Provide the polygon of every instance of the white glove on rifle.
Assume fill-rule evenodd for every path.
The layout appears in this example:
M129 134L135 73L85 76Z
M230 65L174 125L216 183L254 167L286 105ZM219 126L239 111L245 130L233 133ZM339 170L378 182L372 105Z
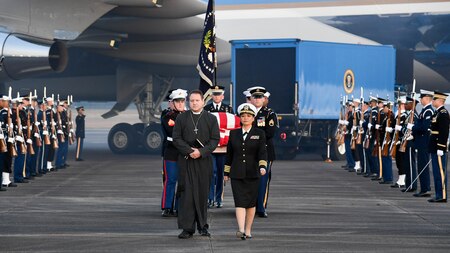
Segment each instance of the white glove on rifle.
M347 125L346 126L350 123L346 120L344 120L343 123L343 125Z
M376 124L375 127L376 131L377 130L381 127L379 124Z
M63 134L63 131L61 130L57 130L57 134Z
M0 139L4 139L4 135L2 134L0 134Z
M39 133L34 133L34 137L39 138L40 137Z
M414 124L408 123L407 125L407 129L412 130L413 126L414 126Z
M364 121L361 120L359 123L360 127L362 127L364 122Z
M373 125L370 123L368 123L368 129L372 129Z
M27 139L27 141L25 141L29 144L32 144L33 143L31 139Z
M43 133L43 135L48 135L48 131L46 130L44 130Z
M356 131L357 129L356 125L355 127L354 125L352 128L352 131Z
M403 128L399 125L395 125L395 130L397 131L401 131L402 129Z
M40 125L40 122L35 122L35 125L38 126Z
M391 127L386 127L386 131L390 133L394 132L393 131L393 128Z
M437 155L439 156L443 156L444 154L445 153L441 150L437 150Z

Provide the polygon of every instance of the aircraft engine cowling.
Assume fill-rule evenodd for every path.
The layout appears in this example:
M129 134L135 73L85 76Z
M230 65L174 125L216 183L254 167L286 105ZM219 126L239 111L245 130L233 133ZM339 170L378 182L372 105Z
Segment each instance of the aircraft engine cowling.
M67 65L68 55L66 47L64 43L60 41L50 41L41 39L18 34L12 34L0 33L0 81L17 80L32 77L43 74L53 72L62 72Z

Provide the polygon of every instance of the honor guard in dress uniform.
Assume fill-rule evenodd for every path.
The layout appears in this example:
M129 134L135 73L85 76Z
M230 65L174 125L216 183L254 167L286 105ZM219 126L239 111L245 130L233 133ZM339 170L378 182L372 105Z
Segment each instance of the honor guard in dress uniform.
M393 136L393 132L395 125L395 119L394 114L391 109L393 103L389 101L385 101L383 109L385 117L384 118L381 125L381 136L382 142L380 143L382 146L382 180L378 183L383 184L393 184L392 158L390 155L390 145L392 141Z
M367 124L366 134L364 142L364 146L366 158L368 162L368 168L366 169L366 173L363 177L377 177L379 169L378 168L378 164L377 157L373 156L374 145L375 137L375 128L376 122L378 115L377 98L370 95L369 100L369 108L370 114L365 124Z
M17 151L17 156L14 160L14 183L28 183L28 179L25 174L26 164L26 155L27 153L25 141L26 139L23 132L23 127L26 123L26 114L23 108L22 101L22 97L18 94L17 98L12 100L13 104L12 113L12 122L14 123L15 135Z
M347 131L346 130L344 140L345 148L346 152L345 153L347 164L347 166L343 168L347 170L350 172L354 171L355 165L355 159L353 156L351 146L352 135L353 123L353 110L354 110L352 101L348 101L346 104L347 111L346 120L343 121L343 124L347 126L346 127Z
M42 176L36 172L36 155L34 143L32 138L32 134L31 130L34 124L34 118L30 116L34 113L34 109L32 105L32 100L33 98L31 92L30 95L31 96L23 97L23 104L24 108L23 109L25 113L25 123L23 126L23 133L26 138L27 152L25 165L26 167L26 178L30 178L32 179L37 176Z
M403 156L404 160L403 162L404 170L406 174L405 181L405 189L400 190L403 192L415 192L417 188L417 181L415 180L417 175L416 164L417 154L415 140L412 135L411 129L406 128L410 122L416 122L418 119L418 115L414 105L418 105L418 101L411 97L407 97L405 106L406 114L406 118L404 123L402 126L402 133L403 133L401 145L406 147L403 153L399 147L397 154ZM404 142L407 142L406 145Z
M269 193L269 189L271 177L271 170L273 162L276 158L275 155L275 151L273 142L273 138L279 126L278 121L277 115L269 108L263 106L264 102L264 94L267 92L264 87L258 87L258 86L247 89L252 94L251 101L258 111L254 120L253 125L265 131L268 158L267 173L263 176L261 178L259 186L258 197L256 212L259 217L267 218L268 216L266 210L268 201Z
M13 126L8 125L8 117L10 117L11 112L9 104L10 99L9 96L1 95L1 105L0 116L1 128L5 143L9 149L5 152L0 152L0 164L2 175L2 179L1 183L3 188L10 187L17 187L17 185L10 180L10 175L12 172L12 151L11 147L15 149L14 144Z
M176 216L178 204L177 203L175 194L178 177L179 169L177 162L179 153L177 149L173 144L172 134L177 116L185 110L185 102L187 95L187 91L182 89L177 89L172 91L170 99L173 106L171 110L165 114L161 121L161 124L166 134L166 139L163 157L163 189L161 201L162 216L167 217Z
M399 152L401 141L403 137L402 126L404 126L407 115L405 108L406 100L406 96L402 97L399 97L397 101L398 107L395 117L395 121L394 134L391 145L391 149L390 151L392 155L392 149L396 149L395 158L396 164L398 171L398 180L390 187L395 188L403 188L405 185L405 180L406 174L404 162L405 162L405 157L404 152Z
M75 134L77 142L75 160L78 161L83 161L82 156L83 144L85 136L85 119L86 115L85 114L85 110L83 106L78 106L80 107L76 107L77 113L79 115L77 115L75 120L76 124L76 129Z
M355 165L353 169L349 169L349 172L355 172L360 173L361 171L361 151L360 147L362 147L356 143L357 141L359 129L358 130L360 119L361 121L361 113L360 104L361 100L356 98L355 97L352 101L352 111L351 118L349 118L349 126L351 139L350 140L351 147L350 147L353 159L354 159Z
M371 167L370 154L369 152L368 154L368 148L365 147L366 143L370 143L368 139L366 140L370 135L368 131L368 125L370 121L371 113L371 109L369 103L370 102L365 101L362 105L362 117L360 123L360 133L362 140L361 150L362 154L362 160L361 162L363 170L362 171L362 175L366 177L370 176Z
M55 165L56 169L63 169L67 167L66 160L67 152L69 144L68 134L69 136L69 134L67 126L68 122L68 118L67 111L65 107L67 103L67 101L60 101L58 102L57 111L57 124L58 128L57 133L59 137L60 135L59 147L57 151Z
M57 170L53 167L52 163L54 159L55 153L58 146L58 142L56 130L56 112L53 108L54 104L54 100L53 96L51 97L47 97L46 100L45 116L46 118L46 127L48 127L48 135L51 143L50 144L45 146L46 147L45 152L45 169L48 171L53 171Z
M435 190L435 198L429 199L428 202L447 202L447 169L448 147L448 142L450 122L450 114L444 106L446 100L448 96L447 94L435 91L433 97L433 106L436 110L432 118L430 127L431 133L429 144L429 151L431 156Z
M169 90L167 95L165 99L168 103L168 107L161 112L161 117L159 118L163 119L166 114L172 110L173 110L174 106L170 97L172 93L175 89L170 89L172 90ZM163 135L163 141L161 151L161 155L163 161L164 159L164 154L165 150L164 150L167 145L167 134L163 126L161 126L161 128ZM164 180L164 176L163 174L163 178ZM164 164L163 165L164 167Z
M414 194L415 197L429 197L430 195L429 191L431 190L430 181L429 165L430 157L428 149L429 145L429 139L430 135L429 130L431 122L431 119L434 113L434 109L432 108L432 104L433 92L425 90L421 90L420 95L420 101L423 107L419 115L419 118L415 121L414 125L410 124L408 128L412 129L414 140L416 146L417 152L417 172L420 176L419 175L420 185L420 191Z
M248 90L244 90L246 91L243 91L243 94L246 98L246 103L251 103L251 94Z
M27 132L31 133L29 137L32 141L32 144L34 152L30 159L31 170L36 173L37 178L43 175L40 170L38 166L39 163L38 160L40 156L42 144L39 128L41 124L38 120L37 116L39 109L39 105L38 100L36 95L31 96L29 113L30 123L30 128Z
M208 207L210 208L217 204L217 208L221 208L223 206L222 202L223 198L223 187L224 171L224 167L226 155L226 151L218 152L221 150L217 149L212 153L213 163L213 175L210 190L208 202ZM232 107L224 103L223 104L224 97L225 87L217 85L211 88L212 92L212 102L204 107L205 110L211 112L220 112L233 113Z
M49 137L48 135L49 133L47 123L45 116L46 107L45 98L42 98L44 99L38 101L39 107L39 109L37 113L37 122L39 123L38 128L39 132L42 142L42 146L40 147L38 161L38 169L39 173L43 174L47 174L46 164L47 166L45 153L47 148L45 147L50 144L48 144Z
M384 120L385 115L384 112L384 102L386 102L386 100L382 98L378 97L377 100L377 108L375 109L377 113L376 116L374 123L374 131L373 135L374 141L374 146L372 154L376 162L376 171L372 178L373 181L381 180L382 178L383 167L381 150L384 136L382 130L383 130L381 125Z

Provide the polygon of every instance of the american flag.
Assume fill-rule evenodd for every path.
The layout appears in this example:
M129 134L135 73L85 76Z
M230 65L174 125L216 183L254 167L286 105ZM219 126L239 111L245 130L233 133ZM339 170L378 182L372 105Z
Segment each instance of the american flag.
M215 21L214 6L214 0L209 0L206 15L205 13L204 30L200 47L199 59L198 60L197 69L201 78L199 88L203 93L207 94L208 90L214 85L214 73L217 66L216 53Z
M217 118L220 132L220 136L219 147L227 146L227 142L228 144L230 130L237 129L241 127L240 122L240 118L237 116L233 114L224 112L211 112L211 114L212 114Z

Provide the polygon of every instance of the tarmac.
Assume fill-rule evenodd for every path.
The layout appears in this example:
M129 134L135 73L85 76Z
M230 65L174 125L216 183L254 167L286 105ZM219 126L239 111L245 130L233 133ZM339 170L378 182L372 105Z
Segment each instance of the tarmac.
M404 193L342 169L343 162L325 163L316 157L302 156L292 161L274 161L267 219L256 217L251 240L242 241L234 236L237 229L234 214L234 208L230 185L225 186L224 208L210 208L209 219L211 238L202 237L196 233L192 239L181 240L176 237L181 231L177 229L176 218L162 218L160 207L162 183L161 170L162 163L160 156L138 155L115 155L105 148L85 149L85 162L68 161L71 166L0 193L0 252L222 252L450 252L450 207L448 203L429 204L426 198L414 198L411 193Z

